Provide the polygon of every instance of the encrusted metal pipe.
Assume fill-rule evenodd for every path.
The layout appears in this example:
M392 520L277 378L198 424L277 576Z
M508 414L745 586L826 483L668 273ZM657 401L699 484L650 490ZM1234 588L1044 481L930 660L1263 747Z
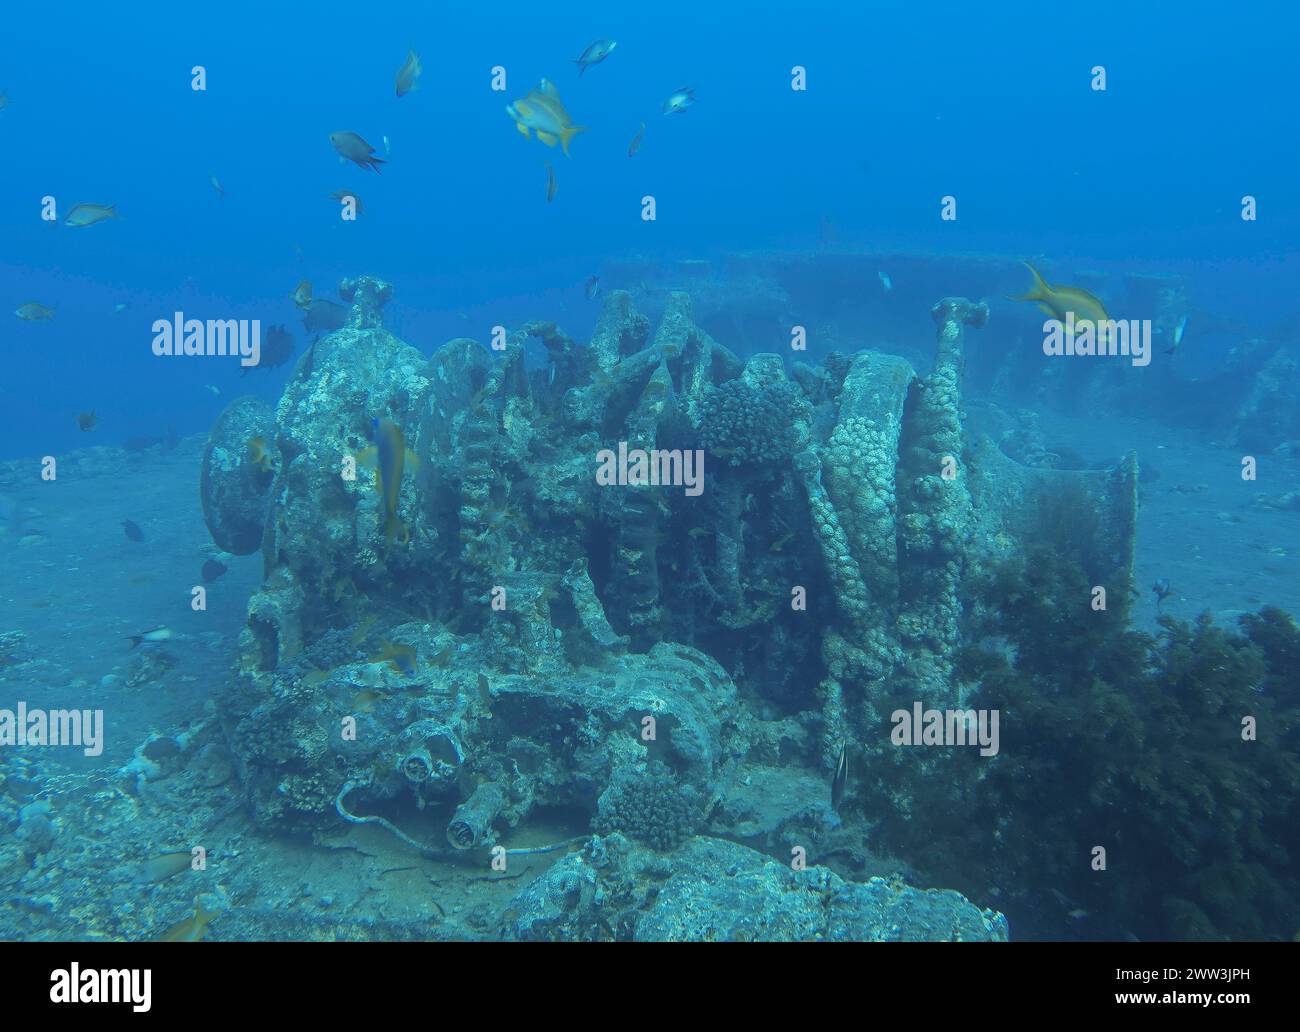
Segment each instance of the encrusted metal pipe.
M505 806L505 793L499 785L489 782L479 785L473 793L455 812L447 828L447 840L457 849L470 849L485 842L495 820Z

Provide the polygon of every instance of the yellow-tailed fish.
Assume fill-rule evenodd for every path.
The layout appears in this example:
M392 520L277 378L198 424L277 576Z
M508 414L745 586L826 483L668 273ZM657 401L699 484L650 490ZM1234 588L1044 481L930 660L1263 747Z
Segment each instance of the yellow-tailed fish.
M273 468L273 463L265 438L258 436L250 439L247 446L247 455L251 465L262 472L271 472Z
M300 310L309 311L312 306L312 287L309 281L304 280L299 283L292 296L294 303Z
M348 131L340 131L329 134L330 142L342 159L349 160L361 167L371 169L378 173L382 172L379 166L386 161L375 156L374 148L356 133Z
M395 645L385 640L380 654L372 658L369 662L386 664L393 671L407 677L414 676L418 671L416 649L406 645Z
M553 201L558 191L558 187L553 168L548 161L546 164L548 178L546 196L548 204Z
M396 78L396 96L399 98L417 88L419 78L422 72L422 68L418 54L412 49L408 53L404 63L397 73Z
M16 317L25 321L32 321L51 320L55 314L53 309L36 302L29 302L20 306L15 312Z
M376 486L382 498L382 525L387 543L399 536L403 544L409 541L409 530L399 517L397 511L401 482L406 464L416 465L418 461L415 455L406 447L402 431L388 419L374 419L372 423L375 445L362 453L363 461L374 463L377 471Z
M628 158L632 157L639 149L645 130L645 123L641 121L639 130L633 139L628 150Z
M79 203L69 210L64 220L64 225L69 227L78 228L93 225L106 220L118 218L114 205L103 206L97 204Z
M1065 323L1069 313L1073 313L1075 324L1085 321L1092 323L1098 345L1105 344L1108 333L1106 325L1111 321L1102 302L1089 292L1081 288L1048 284L1030 263L1024 262L1033 277L1033 285L1030 292L1010 300L1036 302L1043 312Z
M559 142L565 154L569 157L569 142L573 136L586 130L583 126L574 125L561 100L555 85L544 78L538 87L506 107L506 112L514 121L519 132L528 137L531 129L545 145L552 146Z
M373 713L381 696L373 690L368 688L364 688L353 696L351 708L359 713L366 714Z
M182 942L199 941L205 936L207 927L221 912L217 911L204 911L197 896L194 903L195 911L193 915L169 927L157 941L172 942L178 941Z

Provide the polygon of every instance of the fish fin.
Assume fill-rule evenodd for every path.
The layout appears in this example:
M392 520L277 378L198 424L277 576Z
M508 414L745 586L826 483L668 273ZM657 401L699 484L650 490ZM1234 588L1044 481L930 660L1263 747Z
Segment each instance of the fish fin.
M538 130L536 134L538 139L547 145L552 147L556 145L557 141L557 137L550 133Z
M569 141L578 133L586 131L586 127L582 126L571 125L562 130L561 143L563 151L566 156L570 156L568 148Z
M135 636L128 636L131 643L131 648L134 649L142 643L143 639L143 635L139 635Z
M418 468L420 460L417 454L408 448L405 451L404 461L406 466L413 470Z
M528 128L524 123L516 121L516 129L527 138L531 136Z
M354 456L357 465L372 469L377 467L378 457L378 449L374 446L369 446L355 453Z
M1047 304L1040 302L1037 306L1044 314L1055 317L1057 314L1054 309ZM1028 300L1028 298L1019 298L1018 300Z

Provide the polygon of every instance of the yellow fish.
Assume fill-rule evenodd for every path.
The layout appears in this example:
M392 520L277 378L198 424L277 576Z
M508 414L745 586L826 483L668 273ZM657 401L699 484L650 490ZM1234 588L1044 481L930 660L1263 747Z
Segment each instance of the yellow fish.
M561 100L555 85L544 78L538 87L506 107L506 112L514 121L519 132L528 138L530 129L534 131L537 138L547 145L553 147L559 141L565 155L569 156L569 140L578 133L586 131L586 127L574 125Z
M1016 301L1035 301L1044 313L1050 315L1064 323L1069 313L1073 313L1075 326L1084 321L1093 324L1098 345L1105 344L1110 330L1106 324L1111 322L1102 302L1089 292L1081 288L1048 284L1030 263L1023 262L1031 273L1034 281L1031 290L1023 296L1010 298Z
M183 871L192 869L193 856L189 849L160 855L142 863L135 871L135 880L142 884L158 884Z
M309 281L304 280L299 283L292 296L294 303L300 310L309 311L312 305L312 287Z
M272 460L267 447L265 439L259 436L250 439L247 446L248 457L251 464L262 472L271 472L273 468Z
M34 302L29 302L22 305L15 311L15 315L22 320L29 321L49 320L53 318L54 310L44 305Z
M418 672L417 655L415 648L405 645L395 645L385 640L380 654L370 659L370 663L382 663L387 665L390 669L407 677L413 676Z
M405 445L402 431L388 419L373 419L372 424L375 442L374 447L365 449L361 455L362 461L375 464L377 470L376 487L382 498L382 519L386 542L390 542L399 535L403 544L410 540L409 529L401 521L397 513L401 482L406 463L410 462L413 467L418 463L418 459Z
M396 75L396 96L400 98L416 88L422 69L419 57L414 49L410 50L404 63Z
M169 927L157 941L170 942L189 942L201 940L205 935L207 926L220 915L221 911L204 911L197 896L194 904L195 914Z
M64 225L75 228L90 226L105 220L118 218L115 209L115 205L104 206L95 204L80 203L70 209L64 220Z

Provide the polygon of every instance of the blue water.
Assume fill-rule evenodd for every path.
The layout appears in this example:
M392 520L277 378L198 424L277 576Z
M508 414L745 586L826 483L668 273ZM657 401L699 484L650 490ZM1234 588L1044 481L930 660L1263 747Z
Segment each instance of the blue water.
M490 16L461 5L314 3L309 11L231 2L180 15L172 5L142 2L127 19L111 7L76 3L57 19L37 5L15 5L6 13L0 86L11 98L0 116L1 275L6 312L33 298L59 310L54 324L5 324L2 455L77 444L73 412L96 408L107 438L205 429L221 406L202 386L220 376L202 366L169 367L148 353L149 323L178 309L292 322L289 295L302 277L325 287L362 268L398 284L392 315L401 331L425 347L466 331L454 312L472 308L477 325L567 311L569 332L585 333L580 286L608 255L701 256L748 248L817 243L827 218L841 243L1051 257L1092 267L1177 269L1191 276L1202 301L1225 314L1268 322L1294 311L1297 152L1285 102L1300 86L1291 48L1297 25L1282 6L1096 4L1069 16L1033 3L965 4L656 4L641 13L609 5L493 4ZM574 120L591 128L574 142L571 161L513 132L502 108L545 76L555 81ZM79 201L117 205L121 221L68 233L40 221L40 199L49 194L66 210ZM326 135L347 128L393 153L381 176L339 163ZM391 83L409 45L421 50L426 70L417 92L397 100ZM620 41L614 55L579 78L570 60L597 34ZM367 211L356 223L341 224L329 193L355 188ZM694 85L697 106L667 119L658 110L670 91ZM1237 214L1244 193L1259 197L1260 220L1245 224ZM543 203L547 158L560 178L556 203ZM957 222L938 220L942 195L958 198ZM641 196L657 197L658 222L639 220ZM790 68L808 68L808 91L790 90ZM194 64L208 69L206 93L189 89ZM1106 93L1088 88L1095 64L1107 67ZM642 119L647 135L634 160L625 152ZM490 90L491 68L506 68L508 90ZM214 173L228 192L220 199L207 183Z
M1030 411L1097 468L1136 446L1161 477L1139 534L1137 626L1154 631L1163 612L1239 614L1267 604L1296 609L1296 444L1271 428L1300 425L1293 409L1263 429L1267 448L1228 435L1235 415L1212 408L1219 376L1253 384L1261 365L1235 365L1249 340L1269 340L1278 376L1294 378L1300 314L1300 149L1296 145L1300 14L1282 4L1027 3L744 3L248 4L180 5L143 0L130 6L10 4L0 22L0 452L7 490L26 508L40 457L164 436L184 443L135 471L150 481L131 509L132 472L40 505L44 553L13 559L0 631L21 630L86 686L117 670L122 636L173 619L184 602L150 586L140 596L107 589L96 559L121 572L119 521L153 505L148 537L154 568L195 568L208 541L193 505L202 438L232 398L248 393L275 407L294 365L243 375L235 360L168 360L150 352L156 318L253 319L290 328L299 357L311 342L291 295L302 279L333 301L342 278L368 274L394 285L384 325L427 356L452 337L487 340L493 326L548 319L585 343L601 309L583 295L588 276L601 275L603 288L671 287L683 261L706 260L723 269L736 254L869 256L805 318L812 327L869 298L879 317L855 342L915 357L934 354L929 305L950 294L988 300L995 318L969 350L971 395ZM1055 283L1122 286L1150 276L1178 281L1189 324L1174 376L1108 418L995 375L1011 348L1036 349L1037 313L1004 300L1029 288L1020 259L1036 261ZM210 684L226 676L245 614L237 607L222 613L185 686L127 718L133 734L198 718ZM503 109L545 79L553 81L580 133L566 155L518 133ZM1234 490L1243 446L1265 453L1285 445L1257 522L1242 532L1231 514L1252 503ZM1124 928L1035 913L1019 915L1037 938L1119 937ZM43 198L54 197L60 220L75 203L114 204L119 219L80 229L42 220ZM333 131L359 132L385 160L381 175L341 161L328 140ZM709 329L742 358L787 347L780 330L728 339L725 324ZM410 47L422 56L420 88L398 99L392 80ZM263 573L257 556L232 561L228 582L248 598ZM616 51L580 76L572 60L596 37L618 40ZM357 222L340 220L335 190L356 191L365 208ZM669 118L660 107L677 87L694 87L696 105ZM9 313L32 300L55 309L53 320L25 322ZM1157 608L1147 586L1157 576L1173 580L1179 597ZM119 607L110 624L66 606ZM97 513L100 526L77 541L80 516ZM894 273L896 291L885 299L876 269ZM807 90L790 88L794 66L806 69ZM76 416L91 409L99 425L83 433ZM1244 196L1256 198L1258 218L1241 218ZM205 69L206 90L191 89L193 67ZM1105 67L1106 90L1092 89L1094 66ZM655 198L656 220L641 218L645 196ZM646 132L636 155L627 150L642 121ZM530 344L530 367L544 367L545 355ZM546 201L548 161L559 193ZM80 594L77 566L96 582ZM939 217L949 195L958 217Z

